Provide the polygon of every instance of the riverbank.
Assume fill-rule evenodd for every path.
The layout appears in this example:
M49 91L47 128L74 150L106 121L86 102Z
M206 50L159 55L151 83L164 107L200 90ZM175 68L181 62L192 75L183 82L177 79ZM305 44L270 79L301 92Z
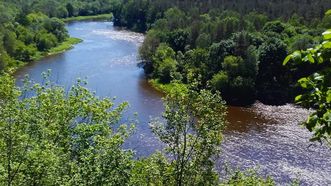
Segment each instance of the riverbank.
M37 52L33 57L33 61L37 61L40 60L45 57L62 53L73 48L74 46L75 45L81 42L82 42L82 40L78 38L70 37L63 42L59 44L59 45L55 47L50 49L49 51L43 52ZM26 62L18 61L15 65L7 70L8 72L12 74L13 73L18 69L28 64L30 62Z
M178 89L176 90L180 89L184 91L187 90L187 86L185 84L179 83L174 83L164 84L160 83L158 79L152 79L148 80L149 84L155 89L160 92L166 95L170 93L174 89Z
M81 42L82 42L82 40L78 38L71 37L62 42L62 43L46 52L36 52L32 58L32 61L36 61L40 60L45 57L62 53L73 48L74 46L75 45ZM65 23L74 21L93 20L99 20L103 19L107 20L111 20L113 16L112 14L98 14L100 15L84 16L80 16L67 18L61 19ZM6 70L8 73L12 74L22 67L29 63L30 62L20 61L16 61L13 65Z
M97 15L87 16L82 16L72 17L61 19L62 21L67 22L76 21L91 20L98 20L102 19L111 20L113 18L113 14L101 14Z
M53 48L48 51L46 55L43 56L43 57L57 54L62 53L73 48L74 46L75 45L83 41L82 39L70 37L71 38L69 38L65 41L56 47Z

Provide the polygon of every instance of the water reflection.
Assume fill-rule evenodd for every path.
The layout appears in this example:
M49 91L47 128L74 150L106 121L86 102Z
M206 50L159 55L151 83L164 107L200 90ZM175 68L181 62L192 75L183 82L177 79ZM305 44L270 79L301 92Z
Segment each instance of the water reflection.
M229 123L228 124L225 131L226 133L235 132L246 133L250 131L254 131L261 132L266 127L265 124L269 121L267 120L262 117L251 108L237 107L233 106L228 108L228 112L227 119Z

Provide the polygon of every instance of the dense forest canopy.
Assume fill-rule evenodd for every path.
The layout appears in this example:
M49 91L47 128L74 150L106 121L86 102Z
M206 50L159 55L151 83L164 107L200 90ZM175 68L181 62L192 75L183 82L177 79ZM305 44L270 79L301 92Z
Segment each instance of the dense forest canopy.
M310 74L315 70L324 66L318 65L308 68L304 64L300 66L283 66L282 61L289 53L311 47L322 41L321 33L330 26L331 16L325 14L325 9L330 8L331 3L326 1L225 1L209 1L204 3L200 1L149 1L145 0L139 1L127 0L117 4L114 9L114 23L137 31L148 32L140 52L146 74L160 83L167 84L175 81L187 84L190 78L199 79L201 87L221 91L223 98L230 104L246 105L253 103L256 99L268 104L282 104L294 101L294 95L301 91L296 86L296 80L301 76Z
M243 15L249 14L251 12L258 12L266 15L271 19L276 19L280 18L287 21L293 17L300 17L301 20L308 24L314 25L319 23L321 19L323 19L325 13L331 6L331 0L325 0L268 0L207 0L209 1L201 0L167 0L169 1L161 0L113 0L114 5L115 23L126 26L133 27L132 24L136 24L137 29L147 29L158 19L164 16L165 11L170 8L177 7L183 11L192 15L198 15L211 12L228 10L235 11Z

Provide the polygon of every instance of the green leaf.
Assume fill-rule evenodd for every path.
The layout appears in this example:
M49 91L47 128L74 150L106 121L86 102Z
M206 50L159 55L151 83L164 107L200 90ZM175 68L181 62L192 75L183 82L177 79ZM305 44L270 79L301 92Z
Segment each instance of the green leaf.
M298 82L302 88L307 88L308 86L309 81L308 78L301 78Z
M283 62L284 67L292 58L292 55L288 55Z
M331 39L331 29L330 29L326 31L322 34L325 40L327 40Z
M297 102L297 103L301 101L302 97L302 95L299 95L295 97L295 102Z
M324 14L328 15L331 15L331 9L329 10Z
M312 55L312 54L309 53L305 58L311 63L314 63L315 61Z
M302 55L300 51L295 51L292 55L293 60L297 62L300 62L302 57Z
M328 111L323 115L323 119L326 121L330 122L331 118L331 111Z
M328 90L327 93L326 101L327 103L331 103L331 90Z
M314 81L323 81L324 80L324 76L319 73L314 73L313 76Z
M323 44L323 48L328 49L330 49L331 47L331 42L330 41L327 41L323 42L322 46Z

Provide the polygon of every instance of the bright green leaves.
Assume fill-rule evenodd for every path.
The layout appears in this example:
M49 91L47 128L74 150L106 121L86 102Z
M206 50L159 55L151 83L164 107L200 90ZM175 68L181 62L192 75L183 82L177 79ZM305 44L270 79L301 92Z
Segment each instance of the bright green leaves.
M322 43L323 47L323 48L327 49L331 49L331 41L326 41Z
M324 32L322 33L324 34L322 34L325 40L327 40L331 39L331 29L328 30Z
M294 55L288 55L283 62L283 65L287 65L287 64L291 59L292 61L293 56Z
M331 9L327 11L326 14L327 15L331 15Z
M118 126L122 113L127 108L127 103L121 104L115 108L112 99L100 99L80 84L84 82L78 81L67 94L63 89L46 80L45 85L27 84L24 89L23 94L14 87L14 80L9 76L5 75L0 77L1 82L0 93L0 185L19 185L23 183L29 185L128 185L132 163L132 152L122 149L122 145L132 131L124 125ZM20 97L28 92L30 97ZM48 78L48 73L44 73L44 77Z
M165 170L170 170L171 179L175 183L172 185L217 185L218 181L218 177L214 170L214 158L220 153L220 145L222 138L222 131L225 125L226 108L221 98L218 94L213 94L209 91L205 90L198 91L188 90L183 91L175 89L165 98L165 111L163 117L166 123L162 123L156 120L150 124L154 132L166 146L166 151L173 159Z
M302 88L308 88L309 80L308 78L300 78L302 79L298 80L298 82Z
M290 60L297 61L298 61L302 59L302 55L300 51L295 51L294 53L286 57L283 63L285 66Z
M327 103L331 103L331 90L328 90L327 93L326 101Z
M314 63L315 61L315 60L312 55L313 54L307 54L309 55L305 56L304 60L307 61L311 62L309 63Z
M313 112L304 123L307 129L313 133L312 141L320 141L324 140L331 144L331 49L331 28L323 33L324 42L321 44L309 49L305 51L297 51L290 55L285 59L283 64L285 65L291 60L299 64L306 62L313 64L315 69L320 65L320 70L316 71L308 77L304 77L298 80L298 84L302 89L304 91L303 94L299 95L295 98L295 102L305 107L313 108L315 110ZM329 10L326 14L330 14Z

